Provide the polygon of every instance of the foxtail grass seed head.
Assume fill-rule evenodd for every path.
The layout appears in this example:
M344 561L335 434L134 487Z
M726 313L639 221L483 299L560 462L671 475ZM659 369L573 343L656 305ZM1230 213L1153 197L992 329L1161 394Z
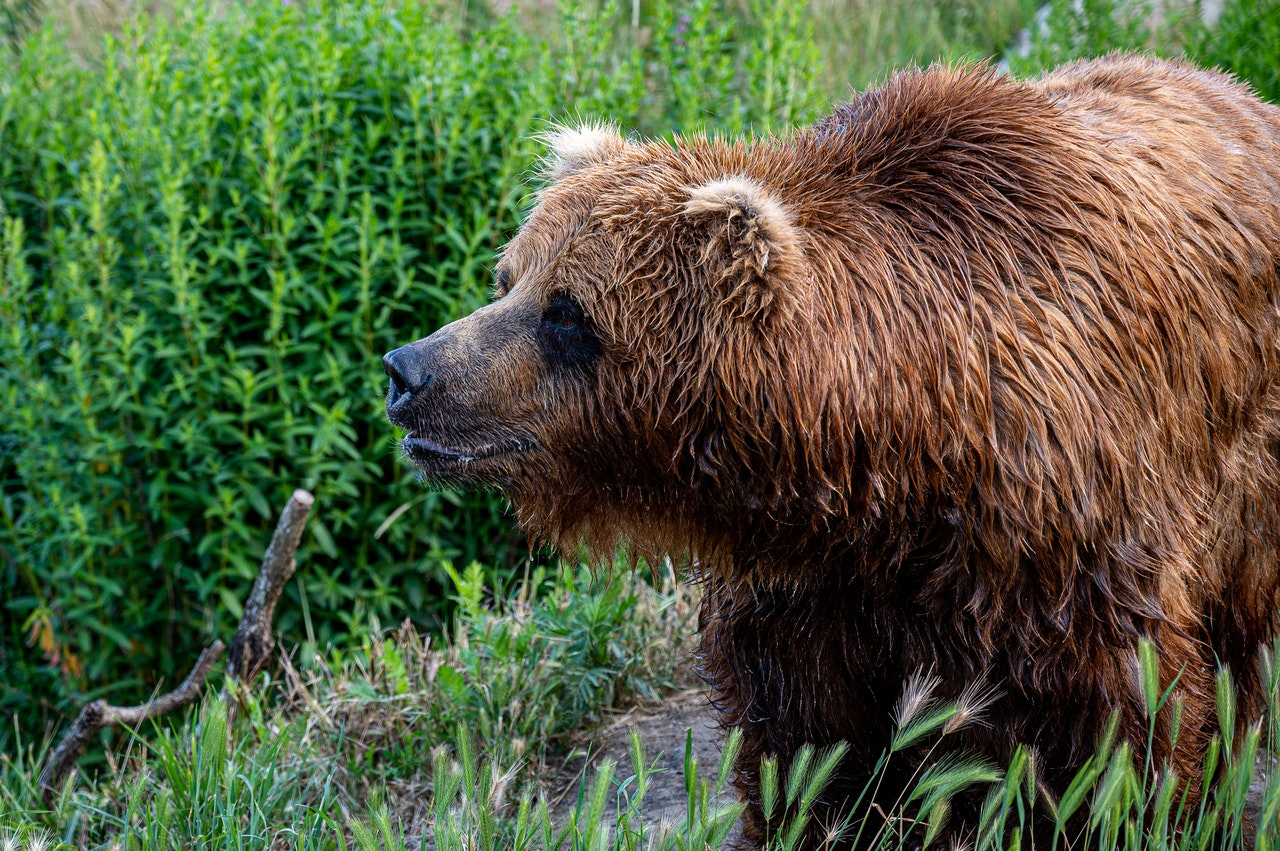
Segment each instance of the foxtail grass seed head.
M829 816L830 822L825 825L825 835L824 839L825 847L836 847L837 843L844 839L848 834L851 826L849 817L840 818L834 815Z
M926 830L923 842L924 847L931 847L948 822L951 812L951 805L949 801L943 800L933 807L927 816Z
M734 728L727 735L723 743L720 762L716 780L716 789L717 793L723 790L729 781L732 769L737 762L742 746L742 733L740 729Z
M1217 673L1215 687L1219 727L1228 746L1224 750L1224 756L1228 763L1233 759L1233 747L1235 739L1236 714L1237 706L1235 689L1230 672L1226 667L1220 667Z
M767 758L761 761L760 770L760 782L762 810L766 820L771 820L776 812L780 788L779 781L779 766L776 758Z
M893 720L896 728L900 729L910 726L924 709L929 706L933 699L933 695L941 681L937 676L920 670L910 676L893 711Z
M1161 703L1161 686L1159 672L1158 654L1154 643L1148 638L1143 638L1139 643L1137 657L1137 668L1136 672L1143 697L1148 718L1153 720Z
M943 735L947 735L971 724L982 724L985 711L1001 696L1001 692L980 679L970 682L964 689L956 702L956 712L943 727Z

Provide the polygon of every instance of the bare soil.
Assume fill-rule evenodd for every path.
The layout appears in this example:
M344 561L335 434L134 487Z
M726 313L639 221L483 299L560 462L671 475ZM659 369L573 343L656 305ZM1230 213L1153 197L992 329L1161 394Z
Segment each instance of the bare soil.
M638 731L643 747L646 763L656 770L644 799L645 822L676 823L687 811L684 769L686 746L690 742L699 777L713 777L720 761L722 735L704 689L692 688L676 694L659 704L634 707L603 726L583 736L565 760L548 792L556 823L563 823L579 797L589 789L599 767L607 760L617 762L616 778L624 779L634 774L630 746L632 730ZM730 791L717 799L726 806L735 800Z

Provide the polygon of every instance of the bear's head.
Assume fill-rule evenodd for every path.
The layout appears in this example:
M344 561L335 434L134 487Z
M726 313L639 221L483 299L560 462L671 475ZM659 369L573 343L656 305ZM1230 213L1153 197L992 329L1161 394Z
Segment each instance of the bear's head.
M772 513L795 500L798 488L813 492L823 464L806 453L828 400L811 391L818 362L814 300L804 296L814 277L803 224L770 180L787 181L785 156L700 139L671 145L629 143L611 128L591 127L552 133L547 183L522 229L504 250L496 269L496 299L472 314L384 356L390 386L386 408L391 422L407 430L403 450L432 483L505 489L525 529L562 547L584 542L597 553L609 553L624 539L651 555L703 548L718 518L741 520L742 512Z

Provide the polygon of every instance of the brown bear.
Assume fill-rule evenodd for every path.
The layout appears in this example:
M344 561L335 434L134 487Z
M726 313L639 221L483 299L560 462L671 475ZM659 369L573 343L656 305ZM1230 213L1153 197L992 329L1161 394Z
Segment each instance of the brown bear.
M402 449L433 483L502 487L531 535L607 559L624 543L645 556L685 559L704 583L701 662L726 725L745 732L737 784L747 803L745 842L758 846L765 832L756 767L766 754L786 762L803 743L849 742L851 750L819 806L808 840L816 845L846 812L891 733L893 705L909 672L932 671L949 698L976 682L1000 691L985 720L954 735L957 744L1002 763L1020 742L1034 747L1044 789L1059 792L1092 751L1113 710L1140 754L1148 742L1136 647L1143 636L1158 647L1161 678L1185 704L1177 750L1169 749L1166 717L1155 737L1155 761L1194 781L1214 725L1214 671L1230 665L1246 698L1256 698L1255 650L1276 631L1280 540L1280 113L1228 77L1178 63L1114 55L1022 83L982 66L903 72L795 134L743 143L696 138L634 144L599 126L554 133L548 180L525 224L500 257L494 303L386 356L389 419L409 431ZM881 787L887 805L917 766L899 759L904 771ZM959 828L976 819L974 807L956 806Z

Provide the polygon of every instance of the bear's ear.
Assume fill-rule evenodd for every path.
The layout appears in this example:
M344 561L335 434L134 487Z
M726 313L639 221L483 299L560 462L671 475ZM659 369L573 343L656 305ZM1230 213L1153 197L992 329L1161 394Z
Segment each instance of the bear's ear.
M577 127L557 126L541 137L549 150L544 162L544 172L553 181L558 181L584 168L604 163L626 150L629 145L613 125L589 123Z
M734 315L764 324L789 318L798 304L798 288L803 284L805 263L799 235L790 211L756 182L744 177L727 177L690 189L684 208L686 218L700 226L700 236L705 237L702 259L721 295L723 304L732 308Z

